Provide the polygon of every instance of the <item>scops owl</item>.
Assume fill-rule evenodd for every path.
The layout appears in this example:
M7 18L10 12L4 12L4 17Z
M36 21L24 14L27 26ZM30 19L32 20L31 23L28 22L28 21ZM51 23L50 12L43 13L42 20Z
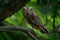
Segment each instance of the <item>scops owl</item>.
M24 7L23 10L23 15L26 20L32 27L33 28L35 28L41 31L42 33L46 33L47 35L48 32L46 28L45 29L40 18L37 14L36 15L32 7Z

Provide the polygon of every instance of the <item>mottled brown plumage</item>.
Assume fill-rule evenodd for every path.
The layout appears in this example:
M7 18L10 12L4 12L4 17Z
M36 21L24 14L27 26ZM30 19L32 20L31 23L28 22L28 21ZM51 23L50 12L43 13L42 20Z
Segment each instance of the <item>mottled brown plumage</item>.
M32 7L24 7L23 10L23 15L24 17L32 27L33 28L35 28L39 30L44 33L48 33L48 31L47 31L45 27L44 29L44 27L41 20L38 16L38 15L34 13L34 11Z

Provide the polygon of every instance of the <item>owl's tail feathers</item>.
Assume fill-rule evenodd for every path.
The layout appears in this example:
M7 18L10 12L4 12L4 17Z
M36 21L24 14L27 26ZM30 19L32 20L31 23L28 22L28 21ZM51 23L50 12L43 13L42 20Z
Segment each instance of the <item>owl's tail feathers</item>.
M39 28L40 32L47 34L49 33L46 28L42 27Z
M39 31L43 32L42 33L48 34L49 33L45 28Z

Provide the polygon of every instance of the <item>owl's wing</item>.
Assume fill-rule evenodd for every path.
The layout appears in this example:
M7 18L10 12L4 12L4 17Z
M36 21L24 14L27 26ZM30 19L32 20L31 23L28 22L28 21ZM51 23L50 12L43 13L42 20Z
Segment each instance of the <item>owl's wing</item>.
M32 20L36 23L34 23L40 31L44 33L48 33L49 32L45 29L47 28L44 28L44 27L41 20L38 16L39 15L34 14L32 18L35 20Z
M39 16L35 14L33 14L33 17L32 17L35 24L38 25L43 25L41 20Z

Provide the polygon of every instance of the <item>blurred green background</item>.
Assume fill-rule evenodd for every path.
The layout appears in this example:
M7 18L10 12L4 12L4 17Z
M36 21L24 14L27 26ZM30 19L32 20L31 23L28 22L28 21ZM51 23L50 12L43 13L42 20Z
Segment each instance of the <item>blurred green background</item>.
M17 12L15 12L12 16L5 19L4 21L4 25L9 26L11 25L16 26L22 26L27 28L31 28L31 27L24 18L22 14L22 8ZM35 12L41 19L43 24L47 23L46 22L46 15L45 14L47 9L45 8L47 4L47 1L46 0L42 0L44 1L40 3L41 0L32 0L25 5L25 6L32 7L33 7L33 8ZM18 31L19 32L0 32L0 40L34 40L26 34L26 33ZM48 34L43 34L37 30L35 28L34 32L35 30L36 34L37 35L39 40L60 40L60 33L54 33L47 35ZM48 21L54 13L53 11L54 9L54 5L49 5L48 17ZM51 19L45 27L48 31L51 31L53 28L53 19ZM58 7L58 11L57 15L59 15L59 16L56 17L56 23L55 24L56 26L60 24L60 11L60 7ZM60 0L56 1L58 0L51 0L51 2L55 3L59 1Z

